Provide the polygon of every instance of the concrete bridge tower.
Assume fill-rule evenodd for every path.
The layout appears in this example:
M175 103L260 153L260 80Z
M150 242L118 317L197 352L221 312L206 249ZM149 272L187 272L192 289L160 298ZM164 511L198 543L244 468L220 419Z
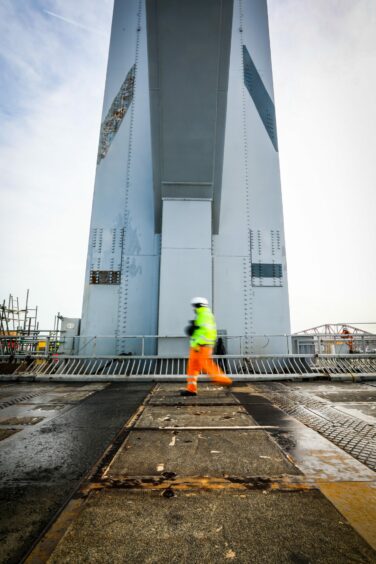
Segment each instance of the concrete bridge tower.
M290 330L287 278L278 149L266 0L115 0L97 165L85 283L81 330L87 353L92 335L109 337L97 339L97 352L103 354L141 353L141 339L130 339L131 335L161 335L167 339L145 339L144 353L183 354L188 350L183 330L192 313L189 302L192 295L205 295L212 304L219 329L229 336L242 336L242 353L284 353L287 341L285 337L265 338L265 334L288 334ZM227 338L228 353L239 353L239 340Z

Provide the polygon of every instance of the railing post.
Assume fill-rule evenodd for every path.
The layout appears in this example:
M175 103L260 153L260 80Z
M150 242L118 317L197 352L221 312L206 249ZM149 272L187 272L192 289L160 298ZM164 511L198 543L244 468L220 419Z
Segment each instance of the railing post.
M289 344L290 342L289 335L286 334L287 346L287 354L290 354L290 348Z
M97 336L94 336L93 352L93 356L96 357L96 352L97 340Z
M144 356L145 352L145 345L144 341L145 337L143 335L142 338L142 343L141 356Z
M46 336L46 341L45 339L46 344L45 349L45 356L48 356L49 355L50 341L50 336Z

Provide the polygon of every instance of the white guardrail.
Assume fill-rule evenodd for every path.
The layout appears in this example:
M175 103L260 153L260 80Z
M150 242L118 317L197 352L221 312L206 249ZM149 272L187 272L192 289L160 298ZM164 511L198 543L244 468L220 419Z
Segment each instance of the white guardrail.
M99 357L73 356L39 356L29 357L17 356L0 356L0 374L6 374L15 377L28 376L40 379L67 379L76 377L80 379L119 380L125 379L172 380L185 378L188 357L132 356L103 356ZM235 380L255 380L303 378L323 378L359 380L376 378L376 356L363 355L254 355L244 356L234 355L214 356L215 360L226 373L233 376Z
M43 355L47 357L53 355L77 355L89 357L115 356L126 355L151 357L158 354L160 343L163 343L163 351L169 350L169 344L180 342L179 350L188 352L188 338L182 335L170 336L157 335L83 336L69 336L61 332L40 332L36 334L28 335L16 334L0 335L0 356L12 355L25 356ZM348 335L339 334L285 335L270 335L232 336L219 334L220 344L216 351L218 354L245 355L280 353L286 354L332 354L336 355L357 354L376 355L376 335L372 334ZM170 350L176 350L173 345Z
M104 380L137 379L160 380L183 379L186 373L188 352L188 338L183 336L139 335L114 336L70 337L58 332L40 332L32 335L0 335L0 379L8 377L27 377L39 379L85 379ZM221 341L215 352L214 358L226 373L233 376L235 380L256 380L303 378L335 378L355 380L376 378L376 335L366 334L348 336L328 334L304 335L272 335L234 336L220 335ZM164 350L183 350L182 354L157 354L162 339ZM177 340L180 348L175 349Z

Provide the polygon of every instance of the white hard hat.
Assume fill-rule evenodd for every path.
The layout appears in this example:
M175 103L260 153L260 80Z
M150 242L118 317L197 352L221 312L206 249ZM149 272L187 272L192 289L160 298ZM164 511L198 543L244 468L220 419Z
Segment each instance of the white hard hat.
M194 297L193 299L192 297L191 304L193 306L197 306L199 305L208 306L208 301L206 298L202 297Z

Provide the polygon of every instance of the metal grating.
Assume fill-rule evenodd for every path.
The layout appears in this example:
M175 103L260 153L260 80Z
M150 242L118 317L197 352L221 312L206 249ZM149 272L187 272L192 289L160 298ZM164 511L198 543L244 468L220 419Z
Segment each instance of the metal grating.
M119 271L112 271L90 270L90 284L114 285L119 285L120 283L121 275Z
M253 61L245 45L243 46L244 83L247 89L250 94L271 141L275 150L278 151L278 147L275 109L274 104L268 93Z
M252 277L267 278L282 278L282 264L256 263L251 263L252 273Z
M302 391L295 391L282 384L275 384L272 390L259 383L258 387L265 396L284 411L321 434L373 470L376 470L376 425L359 419L355 416L344 414L338 411L335 406L327 402Z
M266 229L251 229L250 234L251 262L251 274L252 286L257 287L279 287L283 286L283 258L280 231L277 229L272 230Z
M118 93L114 99L110 108L101 126L99 146L98 151L97 164L99 165L102 159L106 157L111 144L132 102L134 93L135 72L136 66L134 64L129 71Z

